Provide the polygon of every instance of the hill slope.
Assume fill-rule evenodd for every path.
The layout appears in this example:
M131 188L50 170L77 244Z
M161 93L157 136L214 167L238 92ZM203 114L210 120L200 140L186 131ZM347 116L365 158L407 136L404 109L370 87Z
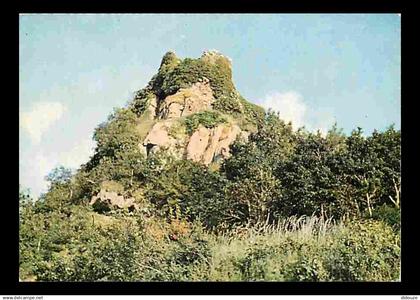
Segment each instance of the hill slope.
M138 129L145 137L140 145L146 156L150 151L155 152L161 149L165 149L180 158L186 158L206 164L206 165L229 156L229 146L238 137L245 138L256 129L257 122L261 121L264 115L263 109L246 101L236 90L232 81L231 61L226 57L214 51L205 53L198 59L178 59L173 52L169 52L163 57L159 71L152 79L146 88L139 91L130 106L133 111L140 117Z
M198 59L180 59L169 51L163 58L158 72L126 107L115 110L104 123L96 128L93 136L97 143L94 156L74 174L63 168L56 169L47 177L51 184L48 192L34 203L24 192L20 192L20 273L23 280L56 281L227 280L326 281L399 281L401 178L400 174L401 132L392 127L365 137L360 127L347 136L334 126L326 136L301 130L295 131L275 114L248 102L237 92L232 80L231 60L216 52L206 52Z

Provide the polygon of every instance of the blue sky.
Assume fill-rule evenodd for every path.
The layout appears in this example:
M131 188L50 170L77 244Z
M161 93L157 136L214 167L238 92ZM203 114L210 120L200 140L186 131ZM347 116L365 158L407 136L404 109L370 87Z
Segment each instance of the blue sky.
M295 127L304 126L309 129L325 131L335 122L348 133L359 125L368 135L374 129L382 130L393 123L400 129L400 111L401 17L396 14L259 14L173 14L105 15L40 14L20 16L19 42L20 164L20 183L31 190L35 197L47 187L43 177L58 164L74 168L87 161L94 147L92 136L94 128L105 120L114 107L122 107L129 101L135 91L145 86L158 69L163 54L172 49L180 57L199 57L204 50L216 49L232 59L234 82L239 92L250 101L277 110L284 119L292 121Z

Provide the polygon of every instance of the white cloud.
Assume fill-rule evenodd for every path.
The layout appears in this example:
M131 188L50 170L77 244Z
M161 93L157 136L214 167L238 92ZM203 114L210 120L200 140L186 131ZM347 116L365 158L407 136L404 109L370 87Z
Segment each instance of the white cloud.
M336 121L332 111L330 108L311 108L305 103L302 95L295 91L288 91L286 92L272 92L265 96L263 101L261 104L264 108L272 110L279 113L281 119L287 122L291 121L292 125L295 130L303 126L310 131L315 131L319 130L324 136L334 123Z
M54 167L56 162L53 160L48 158L41 152L34 153L28 153L28 156L31 156L31 159L28 158L21 161L19 169L19 181L24 187L29 188L33 197L37 198L41 193L46 191L48 186L44 178Z
M20 157L20 183L25 187L29 187L33 196L36 198L42 193L47 191L48 185L47 181L45 181L45 176L49 174L52 169L60 165L62 165L67 168L76 169L83 163L87 162L89 158L93 153L95 142L90 139L84 139L65 152L57 153L47 153L43 150L39 150L35 152L29 152L25 154L25 157Z
M266 96L263 101L262 106L267 109L271 109L274 111L279 112L280 118L287 122L291 121L294 129L296 129L304 125L304 120L307 108L306 104L303 101L303 97L298 93L294 91L287 91L289 92L281 93L277 92L271 93Z
M90 139L85 139L77 144L67 152L62 153L59 155L58 162L65 167L74 169L79 167L83 163L87 162L89 158L92 154L95 146L95 142Z
M31 111L27 112L22 112L20 115L20 127L27 132L33 144L39 144L41 140L43 134L57 121L61 118L66 109L66 108L62 103L58 102L39 102L34 105Z

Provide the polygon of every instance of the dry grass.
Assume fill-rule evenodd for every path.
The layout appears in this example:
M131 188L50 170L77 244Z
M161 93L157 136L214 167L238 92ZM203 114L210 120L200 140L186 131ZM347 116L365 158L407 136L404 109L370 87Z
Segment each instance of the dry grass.
M246 257L250 249L261 247L268 249L271 248L279 248L283 244L292 241L297 244L311 243L318 244L324 243L333 236L335 232L343 227L342 222L336 222L331 219L325 219L314 216L305 216L297 217L293 216L285 219L280 220L275 224L267 224L261 223L250 226L240 226L218 236L212 248L212 255L213 259L210 268L210 277L217 281L235 280L241 280L241 274L233 272L232 261ZM285 261L296 259L295 252L284 256Z

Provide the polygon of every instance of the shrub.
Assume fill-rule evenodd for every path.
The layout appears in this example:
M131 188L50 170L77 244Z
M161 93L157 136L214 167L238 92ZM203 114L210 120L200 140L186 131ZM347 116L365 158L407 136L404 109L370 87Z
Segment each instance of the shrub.
M199 112L188 116L185 118L184 123L186 127L186 132L190 135L197 129L199 125L202 125L207 128L213 128L218 125L218 124L227 122L227 121L226 117L225 117L218 112L214 111L202 111L204 112Z
M191 224L191 229L189 234L178 237L171 235L171 238L166 245L161 246L158 259L155 254L154 264L152 263L153 269L154 269L159 271L149 271L145 274L146 280L159 281L183 281L204 280L208 280L208 266L210 258L209 238L203 231L199 223Z
M135 113L128 109L116 109L113 114L110 115L107 122L103 123L96 128L94 134L94 140L98 143L94 154L90 161L86 165L86 169L89 171L101 163L101 159L108 158L112 159L117 158L117 159L126 153L130 152L139 153L138 145L141 141L139 133L136 128L137 117Z
M399 268L400 254L399 237L386 225L380 222L360 222L356 221L346 224L332 224L315 217L309 218L292 218L276 226L256 226L238 231L233 231L231 235L219 237L213 249L213 256L210 274L211 279L227 281L247 281L252 280L275 281L394 281L399 279Z
M146 110L150 104L151 101L155 96L152 91L142 90L138 92L137 93L134 98L130 104L130 107L133 112L138 116L142 115Z
M201 78L205 77L209 79L211 87L214 93L215 98L221 97L222 95L229 96L235 91L232 81L232 76L230 68L223 59L217 60L215 63L206 61L200 58L198 59L193 59L187 58L183 60L169 72L164 77L161 88L161 98L163 98L174 93L181 88L185 88L197 82Z
M252 103L248 101L240 95L240 100L242 105L246 121L257 126L262 124L264 121L265 115L265 111L262 107Z
M182 217L186 217L190 220L200 218L205 226L210 228L225 220L229 205L225 198L224 189L226 185L226 179L217 172L211 172L204 166L189 160L177 160L170 161L160 167L156 165L160 162L153 162L152 169L148 174L148 181L145 192L145 196L156 205L158 209L166 215L171 211L178 210Z
M89 237L85 236L81 237L83 244L70 245L69 254L65 256L56 253L48 262L39 264L36 273L38 281L133 281L136 275L135 254L137 250L136 243L136 234L128 228L124 230L116 226L111 226L105 230L100 227L94 232L89 232Z
M227 114L234 114L234 115L239 117L240 115L243 111L243 109L241 109L241 104L236 96L221 96L211 105L214 109Z
M376 207L374 211L373 212L372 218L377 220L381 220L393 228L397 231L399 231L401 227L401 213L399 208L394 206L383 204L383 205Z
M400 243L399 236L388 226L381 222L365 220L366 221L353 222L343 227L335 234L335 238L326 245L328 248L324 250L325 268L329 273L330 280L335 281L395 281L399 279L400 273Z

